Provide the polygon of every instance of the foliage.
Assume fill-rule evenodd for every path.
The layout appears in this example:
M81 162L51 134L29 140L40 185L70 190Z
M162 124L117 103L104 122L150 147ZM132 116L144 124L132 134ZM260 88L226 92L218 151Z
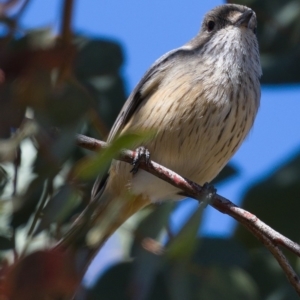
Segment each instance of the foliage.
M299 70L300 66L300 2L296 0L266 0L262 1L258 0L237 0L233 1L226 1L232 3L239 3L251 7L256 13L258 21L258 29L257 33L259 41L262 67L263 71L262 83L269 84L296 83L300 83L300 74Z
M7 27L7 34L0 38L0 206L0 240L1 274L0 299L3 294L9 299L69 299L74 293L85 268L86 250L81 244L75 249L64 251L53 248L88 203L91 188L96 175L105 170L109 162L119 150L134 144L135 138L131 136L116 142L109 150L94 154L84 151L75 145L75 134L79 132L104 139L125 100L124 83L120 74L123 58L121 47L115 41L72 35L70 20L72 1L66 0L62 8L60 36L56 36L48 29L41 28L22 34L16 34L20 17L30 1L25 1L15 16L3 13L1 20ZM92 289L84 291L87 299L158 299L296 299L296 294L288 284L282 271L273 257L239 225L231 238L199 237L197 231L202 219L202 207L198 208L179 232L175 234L170 230L169 217L178 204L166 203L145 211L129 243L129 258L110 268L99 278ZM249 1L242 1L256 10L259 20L259 34L265 83L299 82L299 17L299 6L297 1ZM284 234L297 241L298 208L300 157L296 156L292 161L279 168L269 177L249 188L244 198L244 207ZM228 165L214 182L215 184L239 173L234 167ZM299 269L299 260L293 257L292 261L294 268ZM27 148L33 154L30 160Z

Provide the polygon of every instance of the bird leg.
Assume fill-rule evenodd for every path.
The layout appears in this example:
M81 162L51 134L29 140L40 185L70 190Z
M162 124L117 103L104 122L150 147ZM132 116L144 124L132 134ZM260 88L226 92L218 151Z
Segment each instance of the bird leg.
M134 153L134 157L132 161L133 168L132 169L130 172L134 174L132 175L136 174L139 168L140 163L143 162L147 164L148 165L150 161L150 154L149 150L142 146L136 149Z
M215 187L212 185L206 182L202 187L201 195L202 194L204 195L202 196L204 200L203 203L207 204L206 205L210 204L216 194L217 191Z

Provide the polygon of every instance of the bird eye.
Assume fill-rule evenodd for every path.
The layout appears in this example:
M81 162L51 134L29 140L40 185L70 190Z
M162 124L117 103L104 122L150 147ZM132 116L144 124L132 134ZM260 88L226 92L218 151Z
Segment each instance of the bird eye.
M207 28L208 32L210 32L214 29L215 25L215 22L211 20L207 23Z

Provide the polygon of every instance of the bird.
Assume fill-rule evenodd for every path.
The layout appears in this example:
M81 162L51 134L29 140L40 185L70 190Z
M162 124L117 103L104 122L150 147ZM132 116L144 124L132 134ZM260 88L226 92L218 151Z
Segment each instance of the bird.
M109 134L107 142L111 143L118 137L130 132L153 130L154 134L151 138L141 142L137 147L143 147L149 151L152 160L201 185L212 181L218 174L241 145L252 127L260 104L260 79L262 72L260 62L258 42L256 37L257 23L255 11L245 6L234 4L225 4L214 8L205 15L199 33L192 39L182 46L165 54L155 62L145 74L127 99ZM91 244L101 245L133 214L152 203L160 203L167 200L179 201L185 197L179 189L143 170L132 172L130 164L117 160L113 160L106 175L97 179L92 190L91 200L98 205L90 217L92 223L97 225L89 233Z

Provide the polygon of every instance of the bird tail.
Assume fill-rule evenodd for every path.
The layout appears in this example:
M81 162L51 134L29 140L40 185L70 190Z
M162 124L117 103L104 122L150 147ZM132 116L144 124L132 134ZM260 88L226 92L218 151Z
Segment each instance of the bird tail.
M71 228L63 238L58 245L64 247L86 245L90 248L96 249L100 249L110 236L128 219L139 210L150 204L149 200L141 195L133 195L126 192L125 195L119 196L110 195L104 188L104 191L90 202L84 211L80 215L73 224Z
M128 193L125 195L120 196L111 198L104 193L101 197L99 204L96 211L93 216L92 227L87 234L86 238L86 242L89 247L93 247L100 248L113 233L126 221L133 215L140 210L149 204L151 202L146 198L141 195L132 195Z

